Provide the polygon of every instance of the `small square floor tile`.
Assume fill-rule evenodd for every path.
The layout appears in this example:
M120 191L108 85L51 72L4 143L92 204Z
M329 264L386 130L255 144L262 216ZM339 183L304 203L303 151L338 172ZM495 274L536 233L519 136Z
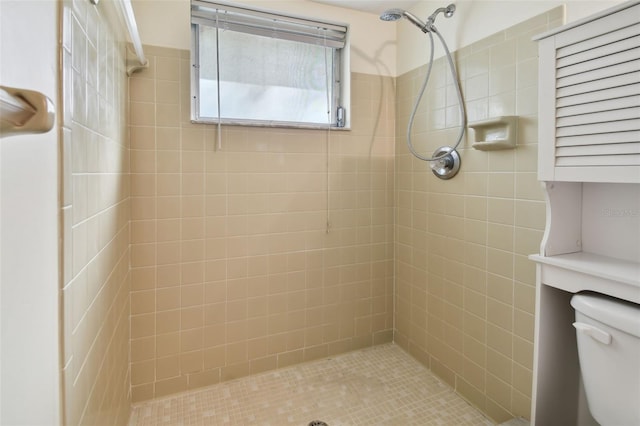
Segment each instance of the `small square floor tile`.
M424 426L428 425L489 426L494 424L460 397L453 390L396 345L386 344L338 356L243 378L169 397L136 404L132 408L130 426L261 425L268 426L292 425L305 426L315 420L323 421L329 426L373 425Z

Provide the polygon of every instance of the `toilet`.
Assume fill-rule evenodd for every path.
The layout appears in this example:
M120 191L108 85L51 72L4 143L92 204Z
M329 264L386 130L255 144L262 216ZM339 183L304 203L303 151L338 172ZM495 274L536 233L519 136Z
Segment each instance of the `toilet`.
M575 324L580 367L589 409L594 419L602 426L640 426L640 305L635 304L599 294L591 293L579 293L572 297L571 304L575 311Z

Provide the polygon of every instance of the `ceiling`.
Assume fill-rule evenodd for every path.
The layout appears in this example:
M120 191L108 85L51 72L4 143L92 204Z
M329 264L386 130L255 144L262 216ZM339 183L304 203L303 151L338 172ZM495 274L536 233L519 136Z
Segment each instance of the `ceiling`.
M311 0L315 2L352 9L377 14L379 14L385 10L391 8L409 9L420 1L418 0Z

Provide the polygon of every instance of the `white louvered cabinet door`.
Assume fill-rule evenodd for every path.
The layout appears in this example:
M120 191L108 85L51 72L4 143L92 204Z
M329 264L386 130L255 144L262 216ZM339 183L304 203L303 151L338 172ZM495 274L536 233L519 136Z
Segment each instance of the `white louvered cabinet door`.
M633 2L629 7L597 20L588 22L539 40L540 63L539 110L539 179L546 181L613 182L640 182L640 4Z

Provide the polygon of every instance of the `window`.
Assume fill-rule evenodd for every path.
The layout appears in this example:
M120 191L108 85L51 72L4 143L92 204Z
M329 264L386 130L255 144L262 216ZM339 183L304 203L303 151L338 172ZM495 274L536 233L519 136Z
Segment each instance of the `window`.
M191 0L192 34L192 120L196 122L305 127L345 127L345 110L348 105L348 94L347 25L323 22L250 8L243 5Z

